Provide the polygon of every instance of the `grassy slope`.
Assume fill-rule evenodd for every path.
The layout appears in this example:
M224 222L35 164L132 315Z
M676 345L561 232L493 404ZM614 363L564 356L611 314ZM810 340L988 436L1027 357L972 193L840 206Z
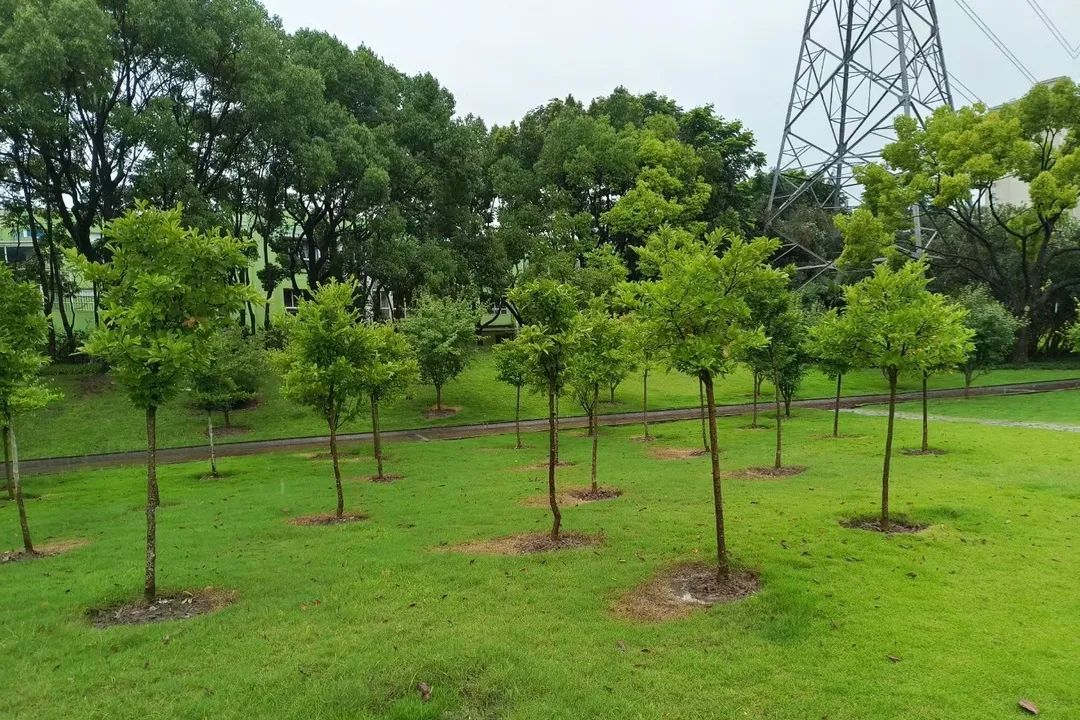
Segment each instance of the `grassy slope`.
M145 420L103 376L88 376L75 373L57 375L52 381L65 395L65 399L19 419L20 449L26 458L145 449ZM425 420L422 412L434 404L434 390L428 386L418 386L410 397L399 399L381 412L385 428L407 428L437 424L463 424L513 419L514 389L496 381L489 352L481 352L466 372L443 391L446 404L463 408L457 416L435 421ZM326 434L326 426L308 410L293 405L281 397L276 381L270 378L255 409L233 412L233 422L249 427L252 432L219 438L219 442ZM181 397L158 413L159 447L205 444L206 417L190 408ZM657 409L697 406L698 400L697 381L676 373L655 373L650 379L650 408ZM1078 377L1080 370L1068 366L1048 369L1001 369L979 379L980 385ZM749 402L752 385L747 372L741 369L718 383L717 396L720 403ZM638 411L641 405L640 378L630 378L617 390L616 403L602 405L603 412ZM887 389L879 372L862 370L845 379L845 394L882 393ZM814 371L804 381L801 397L831 396L835 392L833 381ZM523 398L523 417L543 417L547 410L543 398L526 394ZM932 377L932 387L956 387L962 385L961 377L954 374ZM345 426L345 432L368 430L370 425L366 412ZM579 412L570 400L564 400L564 412L571 415ZM771 386L763 389L765 398L771 398ZM915 390L915 381L902 389Z
M930 414L972 418L986 418L998 420L1046 422L1080 425L1080 404L1077 392L1066 390L1032 396L1028 402L1018 402L1015 397L1002 396L975 397L967 399L931 399L929 405ZM909 412L921 412L921 403L903 403L897 408Z
M603 432L601 479L628 491L621 500L563 510L567 529L605 532L606 547L524 558L471 557L437 551L441 544L547 527L548 515L519 501L543 490L541 474L508 469L542 457L542 436L531 435L532 450L513 451L508 437L392 445L390 469L408 476L394 485L347 484L347 504L372 514L363 525L303 529L285 524L286 516L333 508L328 463L290 453L224 460L228 479L204 482L200 464L163 467L159 543L162 588L216 586L239 590L239 603L213 615L184 622L100 631L86 626L85 608L131 596L140 588L144 528L142 480L138 468L30 478L31 520L39 539L85 537L94 543L69 555L0 567L2 717L242 717L423 719L742 718L860 720L975 720L1017 716L1016 699L1032 697L1050 720L1080 717L1080 636L1074 630L1080 611L1080 487L1072 471L1080 437L1066 433L942 424L935 437L947 456L895 458L894 508L935 525L921 536L891 537L840 528L838 517L875 510L883 418L844 416L844 431L862 437L824 441L829 413L802 410L788 426L788 461L811 466L806 475L782 481L730 480L725 486L731 549L738 560L761 569L765 586L759 596L663 625L638 625L611 617L608 607L619 594L673 561L711 556L711 494L705 459L659 462L627 439L637 427ZM771 456L771 433L735 429L746 420L733 418L720 422L725 468L767 463ZM564 435L562 453L580 464L562 473L563 483L584 483L587 444L575 431ZM666 445L693 445L696 423L657 426ZM19 544L14 509L1 503L0 548ZM345 465L348 476L373 472L368 447ZM918 423L901 422L899 448L917 443ZM420 680L434 685L433 702L422 706L413 687Z

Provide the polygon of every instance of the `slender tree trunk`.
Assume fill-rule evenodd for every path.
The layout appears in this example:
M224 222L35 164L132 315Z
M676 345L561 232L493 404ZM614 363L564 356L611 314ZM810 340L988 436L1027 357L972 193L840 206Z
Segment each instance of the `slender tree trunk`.
M555 462L558 463L559 459L559 422L560 418L559 397L556 393L555 400L555 436L554 440L555 446Z
M214 429L212 417L212 411L207 411L207 431L209 444L211 475L216 478L218 477L218 472L216 466L216 462L214 442Z
M710 446L706 433L706 417L705 400L704 385L699 377L699 396L701 423L701 428L703 447L704 451L710 451ZM711 401L710 403L710 412L711 410Z
M596 415L598 401L599 389L598 387L594 389L592 406L591 411L591 422L593 426L592 435L591 462L591 492L594 494L598 492L597 477L597 460L598 438Z
M560 536L561 516L556 497L556 467L558 460L558 433L555 383L549 380L548 386L549 426L548 492L549 502L553 517L553 524L551 532L551 540L558 541Z
M15 500L12 468L8 440L9 428L6 424L2 427L4 451L4 459L6 486L9 500Z
M648 376L649 372L647 368L643 372L643 395L642 414L644 433L643 438L646 442L651 439L648 422Z
M782 468L782 424L779 382L774 389L774 397L776 421L776 440L774 464L774 468L778 470Z
M231 427L230 415L230 411L228 407L225 407L223 411L225 425L226 429Z
M384 480L383 461L379 423L379 414L378 397L372 394L371 401L372 425L373 446L377 467L377 474L376 479L380 480Z
M726 547L723 508L722 486L719 462L714 390L712 377L710 373L704 373L701 377L706 392L708 407L709 446L711 463L715 518L715 525L717 549L717 581L724 582L729 578L729 565Z
M923 372L922 383L922 442L921 449L924 453L929 451L928 438L928 396L927 387L928 375Z
M613 404L615 403L615 391L618 383L609 385L610 394L609 397L609 402Z
M883 466L880 525L882 532L887 532L889 528L889 485L894 426L897 374L893 369L889 374L890 389L889 394L889 405L885 451Z
M156 407L150 405L146 410L147 460L146 557L144 596L148 601L152 601L156 595L156 512L160 501L158 490L156 453L157 449L156 428Z
M9 418L4 429L4 436L6 455L9 459L10 479L18 512L25 554L34 555L35 553L30 534L21 484L16 436L13 424Z
M789 396L783 396L784 412L785 418L791 419L791 402L792 398Z
M964 369L964 378L965 382L964 389L964 397L969 399L972 384L973 380L973 374L970 370Z
M515 423L516 445L516 449L522 449L523 445L522 442L520 422L521 390L521 386L519 384L516 388L515 417Z
M337 444L337 422L336 413L334 413L329 422L329 443L337 497L336 514L339 518L343 516L344 508L343 490L339 462L339 454ZM379 474L381 478L381 467Z
M442 405L442 384L436 384L436 411L441 412L443 408Z
M833 437L836 438L839 436L838 427L839 429L839 421L843 374L839 373L837 375L836 392L833 423Z
M758 406L761 381L756 374L753 377L753 386L752 419L751 428L758 428Z

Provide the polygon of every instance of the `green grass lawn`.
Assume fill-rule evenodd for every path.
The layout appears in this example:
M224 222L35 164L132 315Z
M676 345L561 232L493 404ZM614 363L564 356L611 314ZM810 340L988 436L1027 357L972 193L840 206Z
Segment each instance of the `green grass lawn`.
M298 453L224 459L226 478L209 482L200 463L162 467L158 581L162 591L213 586L237 591L236 603L211 615L148 626L95 629L86 622L86 609L136 596L142 584L144 479L139 467L28 478L30 520L38 540L86 538L90 545L59 556L1 566L0 717L57 718L179 717L580 720L584 718L705 718L967 720L1019 717L1018 698L1034 699L1048 719L1080 718L1080 482L1074 472L1080 436L1068 433L941 423L934 444L949 451L941 457L895 457L893 508L932 525L920 535L888 536L840 527L842 517L876 510L884 418L842 416L845 440L822 439L832 426L830 413L805 410L787 424L787 462L809 466L804 475L781 480L728 480L725 485L729 546L737 562L760 569L764 588L754 597L662 624L641 624L613 617L611 607L623 592L677 561L711 558L714 548L707 458L663 462L629 439L638 427L603 430L600 481L626 491L618 500L564 509L565 529L605 533L605 546L523 557L466 556L440 546L547 527L550 515L521 501L543 491L542 472L512 469L543 459L543 435L528 435L532 448L515 452L510 436L390 445L388 470L406 475L390 486L347 481L346 507L371 514L363 523L334 527L294 527L287 518L334 508L329 463ZM719 425L725 469L765 464L771 459L772 433L737 429L746 419L728 418ZM563 433L562 455L579 463L559 475L564 486L586 483L588 445L576 430ZM663 445L694 446L700 428L693 422L656 426ZM0 547L19 546L15 508L0 502ZM369 447L350 451L344 474L356 478L373 472ZM917 445L919 423L899 421L897 447ZM432 701L422 705L414 686L421 680L434 686ZM1018 407L1041 403L1040 396L1010 399Z
M41 410L19 417L19 446L25 458L64 456L145 448L145 420L104 375L88 374L82 368L69 368L49 378L65 398ZM426 420L423 412L435 403L433 387L417 386L410 396L398 399L382 409L383 424L386 429L499 421L513 419L514 389L496 381L490 353L481 351L467 371L444 390L445 404L462 408L458 415L440 420ZM248 429L245 433L216 437L219 442L319 435L327 434L326 425L312 413L282 398L275 377L266 382L256 407L231 413L233 422ZM179 398L158 412L159 447L205 444L206 417L189 406L185 398ZM675 373L654 373L650 379L650 408L663 409L697 406L698 400L697 380ZM1046 368L1000 369L978 379L979 384L996 384L1080 377L1080 366L1065 364ZM742 369L717 382L718 403L749 402L753 390L748 372ZM637 411L641 406L640 377L629 378L617 390L615 403L601 405L602 412ZM868 370L853 373L845 379L845 394L881 393L888 390L880 372ZM808 373L799 396L806 398L830 396L836 391L833 381L817 372ZM524 395L522 417L544 417L547 402L539 396ZM963 386L959 374L943 374L932 378L932 388ZM342 432L359 432L371 428L366 413L346 425ZM569 398L563 401L564 414L576 414L580 411ZM901 389L916 390L918 383L914 378ZM766 398L771 398L771 385L762 389Z
M967 398L930 399L928 408L931 414L961 417L1027 422L1041 422L1080 425L1080 394L1073 389L1032 395L1028 402L1018 402L1015 396L988 396ZM897 408L909 412L921 412L921 403L903 403Z

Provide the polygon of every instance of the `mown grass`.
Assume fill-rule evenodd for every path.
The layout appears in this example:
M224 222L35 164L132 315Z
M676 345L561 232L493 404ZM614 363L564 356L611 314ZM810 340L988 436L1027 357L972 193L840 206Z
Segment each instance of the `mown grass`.
M64 394L64 399L18 418L21 454L26 458L67 456L145 448L145 419L107 377L67 368L54 374L50 381ZM456 416L432 420L426 419L423 412L435 403L434 388L418 385L406 396L390 402L381 412L383 425L386 429L504 421L514 418L514 389L496 381L490 353L482 350L463 375L448 385L444 392L445 404L462 408ZM269 376L254 408L231 413L233 423L248 428L248 433L217 436L217 442L325 435L327 426L311 412L282 398L276 378ZM190 407L185 397L180 397L158 412L158 439L160 448L206 443L206 416ZM651 374L649 396L651 409L691 408L699 403L697 381L682 374L660 372ZM1058 366L1029 369L1002 368L980 378L977 383L986 385L1080 377L1080 367L1067 363ZM719 404L749 402L752 397L752 381L744 368L717 382ZM601 413L641 410L641 378L632 375L616 390L616 403L603 403ZM850 395L886 392L887 387L879 371L863 370L845 377L844 392ZM827 397L835 393L834 381L812 370L803 382L800 398ZM523 418L543 417L547 411L544 398L526 393L523 398ZM942 374L931 379L932 388L962 387L959 374ZM369 417L364 413L344 426L343 432L362 432L370 429ZM562 401L566 415L579 412L571 399ZM762 393L768 402L773 390L767 382ZM917 390L916 378L900 389Z
M979 418L1023 422L1038 422L1080 425L1080 400L1076 391L1072 390L1035 394L1026 402L1018 402L1015 396L986 396L966 398L931 399L927 408L931 414L968 418ZM921 403L903 403L897 408L909 412L921 412Z
M334 498L328 462L297 453L225 459L223 480L205 480L201 462L162 467L159 548L161 590L214 586L237 591L237 603L212 615L151 626L94 629L86 620L86 609L136 596L141 586L144 484L139 467L28 478L30 519L39 540L86 538L92 543L67 555L0 566L4 632L0 636L0 717L64 718L181 717L434 719L739 718L862 720L1017 718L1017 699L1032 698L1048 719L1080 718L1080 558L1080 483L1073 472L1080 436L1046 431L941 423L934 440L948 455L894 459L893 508L932 526L919 536L887 536L842 528L839 519L876 510L884 419L844 415L845 440L826 439L832 416L807 409L787 424L787 462L809 466L806 474L783 480L728 480L725 485L729 541L735 561L760 569L764 585L759 595L664 624L640 624L615 618L609 610L620 594L676 561L711 558L713 547L708 460L654 461L632 437L637 427L603 430L600 481L626 491L619 500L564 509L565 529L605 534L605 546L530 557L474 557L447 551L448 544L548 527L549 515L522 502L543 490L542 472L512 469L543 459L543 435L528 435L531 449L514 451L509 436L390 445L389 470L406 475L393 485L347 482L347 507L371 514L364 523L327 528L293 527L288 517L332 509ZM738 429L745 417L720 421L724 469L769 463L772 434ZM560 447L577 465L559 473L564 486L586 483L588 445L577 431L567 431ZM695 422L656 426L662 445L693 446L699 437ZM19 545L14 507L0 504L0 548ZM358 478L373 472L369 447L350 449L345 475ZM900 421L897 447L917 444L919 423ZM422 704L414 687L420 680L434 686L431 703ZM1019 405L1041 402L1035 397L1011 399Z

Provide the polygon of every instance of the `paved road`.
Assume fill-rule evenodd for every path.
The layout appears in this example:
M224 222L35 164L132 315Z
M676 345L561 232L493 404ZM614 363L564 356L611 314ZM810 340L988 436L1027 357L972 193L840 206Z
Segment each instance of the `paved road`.
M44 474L99 467L134 465L145 463L145 452L133 451L79 456L21 460L20 467L26 474ZM382 438L387 441L423 441L464 438L513 432L514 423L510 421L492 423L383 431ZM248 455L285 450L315 449L325 447L328 441L326 436L235 442L217 445L215 449L219 457ZM1080 388L1080 379L980 387L971 389L972 396L1023 394ZM199 460L208 456L208 447L201 445L158 449L158 462L163 464ZM649 423L694 419L700 416L698 407L681 409L650 411ZM599 423L608 426L629 425L641 422L641 412L600 415ZM841 397L841 407L850 408L888 402L887 395L873 395ZM792 405L799 408L832 409L834 398L818 398L794 401ZM743 415L751 411L751 404L720 405L716 409L721 416ZM343 445L370 442L371 433L339 434L339 443ZM560 428L584 427L588 420L584 416L560 418ZM547 419L531 419L521 421L522 430L533 431L546 429ZM931 390L928 396L938 398L963 396L963 389ZM898 402L918 399L920 394L916 392L898 394Z
M929 414L927 419L938 422L976 424L1001 427L1013 427L1075 433L1080 433L1080 426L1076 425L1038 421L1017 421L997 419ZM866 416L880 417L887 416L888 410L859 408L844 409L844 412ZM922 413L898 411L894 414L897 419L922 421Z

